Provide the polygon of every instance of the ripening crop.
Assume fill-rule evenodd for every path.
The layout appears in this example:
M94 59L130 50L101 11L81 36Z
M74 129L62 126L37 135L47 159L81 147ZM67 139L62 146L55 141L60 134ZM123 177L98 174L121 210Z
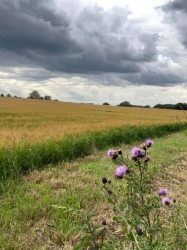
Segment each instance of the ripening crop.
M0 134L1 138L0 142L0 146L10 147L13 145L20 145L26 142L32 144L42 141L46 141L50 139L60 140L66 135L72 134L76 136L94 131L100 131L112 128L116 128L128 125L136 125L161 124L179 122L185 121L186 119L184 112L179 110L170 110L147 108L142 108L111 106L88 104L81 104L52 101L1 97L0 100Z

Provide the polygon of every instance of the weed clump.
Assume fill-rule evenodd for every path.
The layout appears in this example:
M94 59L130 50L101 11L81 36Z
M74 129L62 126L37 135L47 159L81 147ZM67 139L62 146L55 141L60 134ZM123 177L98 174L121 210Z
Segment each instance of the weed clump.
M109 149L107 154L114 163L118 165L114 173L115 181L121 182L125 182L120 191L120 193L116 192L115 187L111 185L111 181L109 181L107 177L102 177L103 188L104 194L107 199L113 206L113 220L118 226L119 230L113 233L110 229L110 225L104 218L100 224L93 224L93 211L86 216L80 229L84 231L84 235L72 250L85 249L96 249L94 250L104 249L173 249L177 246L178 236L176 232L171 236L166 230L165 220L163 221L161 211L165 210L165 214L169 214L168 219L168 223L172 223L174 228L177 224L177 219L179 215L183 218L183 216L180 211L180 206L176 204L176 199L173 197L173 204L168 197L168 190L165 188L160 188L158 192L154 194L149 186L151 178L151 170L148 164L151 159L147 154L154 143L152 139L148 139L138 147L133 147L130 156L124 156L122 150ZM184 228L186 231L186 225L184 221Z

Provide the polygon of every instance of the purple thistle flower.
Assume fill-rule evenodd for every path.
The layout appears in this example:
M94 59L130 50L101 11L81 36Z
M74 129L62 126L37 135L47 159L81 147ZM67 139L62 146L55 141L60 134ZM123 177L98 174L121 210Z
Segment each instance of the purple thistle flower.
M168 198L166 197L165 196L162 200L163 204L165 205L169 205L170 203Z
M166 189L162 189L164 188L160 189L159 194L159 196L166 196L168 194L168 190Z
M129 172L127 167L125 166L120 166L116 169L115 173L115 177L118 178L123 178L124 175Z
M112 149L110 149L110 151L109 149L107 153L109 157L110 156L112 159L116 159L118 156L118 152L117 152Z
M148 148L152 146L151 145L155 142L153 140L149 139L146 140L146 145Z
M144 158L145 157L145 153L142 151L141 150L138 157L140 158Z
M135 147L132 149L132 156L137 157L138 157L139 153L140 153L140 149Z
M108 149L107 155L111 157L112 157L112 155L114 152L113 148L112 150L111 148L109 151Z
M134 157L138 157L143 158L145 155L145 153L138 148L134 147L132 150L132 156Z

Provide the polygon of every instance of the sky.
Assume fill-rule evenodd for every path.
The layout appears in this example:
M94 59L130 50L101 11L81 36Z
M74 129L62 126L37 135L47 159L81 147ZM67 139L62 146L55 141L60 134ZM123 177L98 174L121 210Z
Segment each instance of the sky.
M54 99L65 102L102 104L106 102L115 106L126 100L135 105L148 105L152 107L159 103L164 104L168 103L187 102L187 0L181 0L100 0L0 0L0 93L5 95L9 93L13 96L28 97L33 90L37 90L42 96L49 95Z

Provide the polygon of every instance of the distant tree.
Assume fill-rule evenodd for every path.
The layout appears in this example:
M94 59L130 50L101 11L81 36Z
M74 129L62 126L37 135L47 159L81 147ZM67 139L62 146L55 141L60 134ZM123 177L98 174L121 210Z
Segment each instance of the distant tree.
M145 105L144 108L150 108L150 106L149 105Z
M181 111L181 108L180 103L178 104L157 104L152 108L166 109L180 109ZM182 106L184 109L187 108L187 106L184 105L186 104L182 104Z
M105 102L101 105L111 105L109 103Z
M12 97L9 93L5 96L8 97Z
M44 96L44 100L52 100L52 97L50 96Z
M14 94L14 98L17 98L16 94L15 96Z
M168 109L175 109L175 105L173 104L165 104L165 107L163 108Z
M175 105L175 109L180 110L187 110L187 104L185 103L178 103Z
M41 97L38 91L35 90L30 93L28 98L33 99L41 99Z
M125 101L116 106L123 106L128 107L132 107L134 105L131 105L129 101Z
M1 94L1 97L4 97L4 94Z
M164 107L164 105L162 104L157 104L152 108L158 108L163 109Z
M53 101L60 101L58 99L54 99Z

